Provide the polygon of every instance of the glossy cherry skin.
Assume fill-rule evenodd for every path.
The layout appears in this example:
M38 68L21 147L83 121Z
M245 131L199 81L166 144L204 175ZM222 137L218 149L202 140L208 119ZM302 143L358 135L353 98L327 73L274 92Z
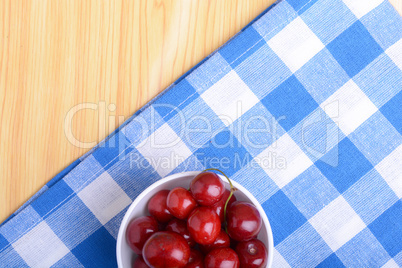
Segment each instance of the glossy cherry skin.
M149 267L145 262L141 256L138 256L133 263L132 268L149 268Z
M197 205L196 201L195 200L189 191L181 187L178 187L171 190L167 198L167 205L168 209L172 215L179 219L183 220L187 218L191 212Z
M166 267L184 267L187 263L189 259L190 255L190 248L186 241L183 237L176 233L167 231L159 232L154 234L148 239L143 248L143 257L147 265L153 268Z
M242 201L237 201L232 203L227 212L227 228L229 236L235 240L240 241L246 241L256 237L261 229L262 224L262 220L258 211L256 207L250 203Z
M206 254L213 250L214 249L219 248L223 248L230 247L230 239L226 232L223 230L221 230L218 236L214 242L210 244L204 245L200 245L200 248L203 253Z
M268 252L264 244L260 240L256 239L251 239L253 240L239 242L237 245L235 250L239 257L241 267L254 268L265 268L267 264L267 256Z
M205 268L239 268L240 264L239 259L236 252L233 249L229 248L217 248L219 249L215 249L208 253L204 260L204 264Z
M162 190L158 192L149 200L148 206L148 210L151 216L155 217L159 223L160 222L165 223L172 219L173 216L172 216L167 207L167 197L169 193L169 190Z
M216 203L209 207L213 208L220 218L220 219L223 224L224 220L224 208L227 200L230 194L230 191L227 189L225 189L224 193L221 199ZM236 201L236 197L233 194L228 203L227 208L234 202Z
M173 218L169 223L168 223L165 229L166 231L170 231L175 232L179 234L184 237L190 247L194 247L196 243L195 242L193 238L191 237L189 232L187 228L187 224L186 221L181 220Z
M185 268L204 268L203 260L203 256L201 252L197 250L193 249L191 249L190 257L188 262Z
M224 185L222 181L218 175L212 172L203 172L196 176L192 181L190 185L190 190L193 196L198 203L203 206L210 206L214 204L219 201L222 197L224 193L225 189Z
M150 236L158 231L158 222L153 217L149 216L144 216L135 219L130 222L127 228L126 233L126 238L127 242L132 250L137 254L141 254L142 252L143 246L147 240Z
M221 225L220 219L213 209L208 207L196 207L190 215L187 221L187 228L189 232L191 237L199 244L204 245L209 244L214 242L220 233Z

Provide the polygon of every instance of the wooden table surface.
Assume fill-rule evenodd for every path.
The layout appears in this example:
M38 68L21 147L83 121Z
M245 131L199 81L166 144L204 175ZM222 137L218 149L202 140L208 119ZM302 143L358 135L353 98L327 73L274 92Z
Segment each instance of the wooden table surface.
M270 5L275 0L137 0L133 1L65 0L0 0L0 219L0 223L4 220L54 176L100 141L144 104L197 63L224 43ZM402 13L402 0L391 0L392 4Z

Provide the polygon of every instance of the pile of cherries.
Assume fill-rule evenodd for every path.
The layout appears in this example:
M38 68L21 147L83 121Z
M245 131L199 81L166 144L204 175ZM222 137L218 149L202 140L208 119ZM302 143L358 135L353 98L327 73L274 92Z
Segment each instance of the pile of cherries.
M262 222L259 212L253 204L236 200L234 193L235 189L229 179L231 190L226 189L220 177L215 173L206 170L195 177L191 182L189 190L179 187L169 190L162 190L156 193L150 200L148 204L148 209L150 216L142 216L131 221L127 227L126 236L127 241L131 248L138 256L133 263L133 268L150 267L154 268L167 267L205 268L258 267L267 267L267 248L261 241L256 238L262 226Z

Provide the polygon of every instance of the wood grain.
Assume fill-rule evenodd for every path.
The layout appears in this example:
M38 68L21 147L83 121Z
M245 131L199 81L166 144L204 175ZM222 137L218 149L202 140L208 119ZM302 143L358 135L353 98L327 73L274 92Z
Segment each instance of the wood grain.
M224 43L271 4L275 0L160 0L110 1L90 0L86 1L70 0L0 0L0 219L0 223L66 166L86 152L88 148L81 148L70 142L66 135L65 120L72 108L84 103L94 106L95 110L87 109L77 112L72 119L72 133L77 140L85 142L86 147L95 145L144 104L193 66ZM402 0L392 0L398 9L402 10Z

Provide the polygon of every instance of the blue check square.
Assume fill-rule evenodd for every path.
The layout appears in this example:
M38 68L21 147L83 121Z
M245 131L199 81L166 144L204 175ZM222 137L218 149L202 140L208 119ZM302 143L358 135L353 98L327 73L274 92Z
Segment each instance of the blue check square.
M0 233L0 251L2 251L6 248L5 247L9 245L9 243L7 239L2 235Z
M311 96L312 96L316 102L320 104L329 97L349 80L349 76L334 58L328 50L324 48L300 69L294 74Z
M353 80L359 87L376 106L376 107L380 108L400 91L402 87L402 72L390 58L384 53L379 56L358 74L354 78ZM378 68L383 68L384 72L378 74Z
M321 40L324 45L326 45L336 38L340 34L344 31L358 19L355 16L345 4L342 0L332 0L330 5L328 5L328 2L320 0L315 3L314 5L301 15L301 17L303 20L320 40ZM303 1L294 0L294 2L301 2Z
M402 214L402 203L399 199L394 205L387 210L368 226L371 231L388 253L391 257L395 257L399 253L402 251L402 222L400 218ZM388 228L391 224L392 228Z
M265 41L259 33L252 27L249 27L240 34L236 36L232 39L230 43L223 47L219 52L224 59L234 68L260 48L261 46L266 45Z
M126 158L130 151L132 151L134 147L131 141L127 139L127 138L122 132L118 132L117 134L111 137L101 144L99 148L93 152L93 156L102 166L106 171L117 162Z
M319 106L294 75L293 75L285 81L270 93L263 99L261 101L272 115L276 117L282 127L287 131L288 131Z
M314 162L320 159L326 161L324 162L335 167L338 163L338 153L337 149L339 141L343 139L345 136L339 128L337 123L334 122L320 106L311 113L289 131L288 133L297 144L302 151ZM324 154L326 158L323 158Z
M383 1L380 5L363 17L361 19L362 24L366 27L369 32L381 47L385 50L402 38L402 20L400 20L400 15L391 5L388 1ZM384 13L387 16L383 16Z
M272 197L262 204L262 206L266 213L270 221L273 233L275 246L279 244L292 233L305 223L307 220L283 192L280 189L279 191L272 196Z
M388 155L402 143L402 136L393 126L381 113L378 111L374 114L361 125L352 133L349 136L349 138L355 145L365 156L374 166L376 165Z
M283 62L273 51L267 44L265 44L259 48L257 52L251 55L235 68L235 71L244 82L260 100L291 76L292 74L288 67Z
M182 79L179 83L174 85L174 90L170 90L163 93L152 105L152 106L161 116L165 121L167 121L181 111L181 110L195 99L199 97L199 95L196 91L186 79Z
M170 127L174 130L177 135L186 145L190 150L192 152L205 145L205 143L220 131L225 128L225 126L221 119L201 97L200 98L194 99L191 104L184 108L181 113L176 115L167 122Z
M344 198L366 224L368 225L384 212L398 200L397 196L375 169L372 169L357 182L348 189L343 195Z
M287 2L293 7L295 11L296 11L300 14L307 10L319 0L288 0Z
M312 166L301 174L282 189L286 195L303 215L304 215L308 220L337 197L339 196L339 192L336 189L315 166Z
M80 244L71 251L84 267L117 267L116 255L115 254L116 242L115 240L104 227L102 227L99 229ZM88 256L97 256L97 258L88 258Z
M344 263L346 267L380 267L384 265L390 258L390 257L381 245L369 230L366 228L359 233L338 250L336 253L340 260Z
M400 252L400 253L396 255L393 259L394 262L398 265L400 266L398 267L402 267L402 252Z
M196 68L190 73L186 77L186 79L200 95L217 82L232 70L230 64L218 53L214 53L203 61L203 63Z
M62 180L69 185L68 186L76 192L79 192L93 181L101 174L105 171L104 170L98 161L91 155L90 155L74 169L68 174Z
M342 263L342 262L337 256L335 253L333 253L322 262L318 265L317 264L317 268L326 268L330 267L337 268L342 268L346 266Z
M160 176L148 161L147 159L142 156L143 155L134 148L127 156L124 160L117 162L113 167L108 170L108 173L113 179L132 200L133 200L144 190L154 182L162 178ZM137 178L137 180L133 180L133 178Z
M30 267L21 257L14 248L10 245L11 246L3 250L0 250L0 260L2 260L2 265L4 265L4 267L11 267L26 268L30 268ZM4 262L5 260L5 264Z
M260 102L253 107L234 122L230 127L232 132L250 154L255 157L281 137L285 132L285 131L276 120L276 118L269 113L264 105Z
M67 254L61 259L51 267L82 267L82 265L74 255L70 252Z
M99 229L102 225L92 212L89 209L81 200L78 196L74 196L74 197L54 211L46 220L47 224L66 246L67 248L72 249L82 242L85 238L80 234L85 233L88 235L92 234L95 230Z
M401 106L402 108L402 91L401 91L396 95L389 101L380 109L381 113L387 118L399 133L402 134L402 119L401 121L402 115L402 111Z
M252 25L252 26L265 40L269 40L277 34L287 26L287 24L296 18L297 18L298 14L290 4L286 1L283 1L279 4L274 6L269 12L265 14ZM276 23L279 21L286 21L287 23Z
M279 187L275 183L266 173L259 165L257 161L253 159L230 178L239 183L253 194L253 196L257 199L260 204L264 203L267 200L279 190ZM255 180L251 180L250 178L256 178ZM259 187L255 187L258 182ZM241 165L243 163L238 163Z
M6 238L9 242L13 243L23 235L25 234L27 230L31 229L31 222L40 222L41 218L40 216L32 206L28 206L18 214L18 218L16 217L11 218L6 224L4 224L0 230L0 234Z
M357 181L366 173L374 167L371 164L350 140L346 137L341 141L337 147L329 151L322 159L318 160L315 164L318 168L327 178L335 187L341 194ZM330 151L337 149L339 153L338 156L338 164L336 167L327 164L325 159L326 155L332 155Z
M148 138L150 134L163 125L165 122L158 112L151 105L146 108L137 116L136 116L121 130L128 139L129 139L133 146L137 146L147 138Z
M42 195L46 197L46 199L42 198L36 202L31 205L38 213L42 217L46 218L51 211L60 204L71 198L72 196L76 195L72 189L62 180L56 184L52 187L43 193Z
M327 46L328 49L350 77L354 76L367 66L373 60L380 55L383 51L360 21L357 21L331 42Z
M201 163L205 163L205 168L217 168L222 167L222 171L224 171L229 177L236 172L241 168L241 165L237 165L236 163L242 163L242 165L245 165L252 159L247 151L243 146L232 133L228 127L220 132L209 141L202 147L197 150L194 154Z
M126 208L125 208L121 211L104 225L104 226L109 233L111 234L114 239L117 239L118 234L121 223L129 207L128 205Z
M204 165L208 162L207 161L203 162L200 162L198 158L196 156L192 155L185 160L173 170L169 173L169 175L172 174L189 171L201 171L205 169L206 169Z
M291 267L314 267L320 263L328 256L332 253L332 251L322 238L312 226L307 222L293 233L285 240L276 247L276 248L287 261Z

